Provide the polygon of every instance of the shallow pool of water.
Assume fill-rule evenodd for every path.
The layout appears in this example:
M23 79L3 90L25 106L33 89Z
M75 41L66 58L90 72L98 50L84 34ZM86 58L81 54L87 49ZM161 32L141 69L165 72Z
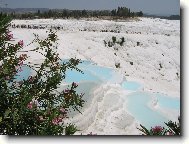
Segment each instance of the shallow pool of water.
M139 83L131 81L125 81L122 83L122 87L127 90L136 91L142 86L139 84Z
M68 83L77 82L87 82L85 81L94 82L106 82L110 80L115 73L115 71L113 69L104 67L98 66L95 64L89 61L82 61L77 67L84 72L82 73L75 70L70 70L70 69L66 71L66 77L64 81ZM19 72L17 77L16 75L16 78L18 80L27 79L31 74L31 69L27 66L23 66L22 69L24 71ZM67 62L69 60L63 60L63 62Z
M167 108L179 110L180 108L180 102L179 98L170 98L169 96L162 94L159 93L155 94L156 99L157 98L159 106L163 108Z
M180 101L178 98L174 98L161 94L157 93L155 94L140 92L142 85L136 82L132 81L125 81L121 83L121 87L126 90L133 91L130 95L126 96L127 98L127 102L125 106L128 110L135 118L135 119L148 128L158 125L165 126L164 122L167 122L169 119L159 111L154 110L149 107L149 104L154 96L157 100L158 104L161 108L167 108L171 109L180 110ZM79 83L79 86L77 90L78 92L82 92L86 93L84 98L87 102L85 106L87 107L91 104L92 94L93 88L103 83L109 82L112 78L113 80L114 78L113 83L118 83L118 77L114 76L119 74L115 72L115 70L108 68L98 66L95 64L89 61L82 61L82 63L77 66L80 69L85 73L83 74L75 70L70 70L66 71L66 77L64 81L65 82L69 84L70 83L75 82ZM17 80L27 79L30 75L31 74L31 70L28 66L24 66L22 72L19 72L19 76L16 76ZM74 114L76 113L72 113L72 117Z
M68 70L66 73L66 77L65 82L69 82L67 83L74 82L81 82L86 81L101 82L105 82L109 80L112 76L114 71L113 70L113 69L97 66L97 65L91 62L87 61L82 61L82 63L77 66L80 70L82 70L84 74L81 73L76 71L77 70Z
M75 70L70 70L66 71L66 77L64 81L68 83L76 82L78 83L84 81L100 81L100 79L96 76L91 73L91 72L81 69L84 73L84 74L81 73Z
M24 78L26 80L31 74L31 68L27 66L22 66L22 71L18 72L17 76L15 76L16 80L19 81L23 80Z
M128 101L126 105L126 106L128 109L128 110L140 123L148 128L158 125L166 127L165 126L164 122L168 122L170 119L157 110L155 110L149 107L149 104L152 100L153 96L154 95L150 93L138 92L134 92L129 95L128 96ZM179 110L179 103L180 103L179 99L174 99L174 98L161 95L157 95L158 100L158 104L161 108L161 106L165 108L173 108Z

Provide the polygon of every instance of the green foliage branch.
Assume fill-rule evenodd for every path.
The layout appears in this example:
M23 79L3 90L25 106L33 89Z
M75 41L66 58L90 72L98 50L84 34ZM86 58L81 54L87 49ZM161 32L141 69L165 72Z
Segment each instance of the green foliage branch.
M5 135L72 135L78 130L74 124L65 124L64 120L68 118L68 111L71 109L79 111L79 109L83 107L84 101L82 98L84 94L77 94L76 89L78 86L74 81L68 89L60 90L59 91L60 85L66 76L66 71L69 69L83 72L76 67L82 61L72 58L66 62L62 62L56 50L56 48L58 38L56 32L50 31L46 39L39 39L39 36L35 35L35 38L32 43L37 43L38 47L32 50L24 51L24 43L22 40L18 42L15 41L9 29L11 18L3 14L0 14L0 135ZM40 64L36 64L29 62L28 52L30 51L40 53L44 57L44 61ZM35 72L34 74L25 79L20 79L19 76L24 67L28 67Z

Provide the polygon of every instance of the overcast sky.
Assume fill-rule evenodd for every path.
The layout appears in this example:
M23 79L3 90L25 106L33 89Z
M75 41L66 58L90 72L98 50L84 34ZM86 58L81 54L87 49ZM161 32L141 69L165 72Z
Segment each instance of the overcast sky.
M142 10L144 13L153 14L179 14L180 12L180 1L178 0L0 0L0 2L2 6L6 3L7 3L9 8L53 8L64 9L62 8L71 9L114 9L118 7L119 6L125 6L129 8L133 11L138 11Z

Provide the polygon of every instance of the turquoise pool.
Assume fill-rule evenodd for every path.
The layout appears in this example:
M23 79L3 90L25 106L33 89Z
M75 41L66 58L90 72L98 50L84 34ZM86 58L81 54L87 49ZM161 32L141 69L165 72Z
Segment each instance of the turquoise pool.
M163 108L177 109L178 111L180 108L180 102L179 98L171 98L168 96L160 93L156 93L155 96L157 98L159 106Z
M170 120L159 111L157 110L155 110L149 107L149 103L152 102L152 99L154 95L150 93L141 92L137 91L139 92L134 92L129 95L128 96L128 101L126 106L128 110L140 123L148 128L158 125L166 127L165 126L164 122L168 122ZM156 93L158 94L155 94L155 97L158 101L158 105L162 108L167 108L177 110L179 111L180 109L180 100L160 94Z
M88 81L97 82L105 82L109 80L112 76L115 73L113 69L109 68L102 67L98 66L95 64L89 61L82 61L77 67L81 70L82 70L84 74L81 73L75 70L70 70L70 69L66 71L66 77L64 81L68 83L77 82L84 82ZM18 80L27 79L31 74L31 69L27 66L23 66L22 69L24 71L19 72L17 77L16 75L16 78ZM63 60L63 62L69 61L67 60Z
M114 69L102 67L98 66L95 64L91 62L87 61L82 61L82 63L77 66L78 68L84 72L84 74L78 72L74 70L68 70L66 73L65 83L66 81L67 83L76 82L91 81L96 82L103 82L107 81L111 78L114 71L112 70Z
M27 66L22 66L22 71L18 72L17 76L15 76L16 80L19 81L23 80L24 78L26 80L31 74L31 68Z
M156 98L158 102L158 104L161 108L165 108L177 110L180 110L180 99L176 98L174 98L158 93L153 94L151 93L147 93L140 91L142 86L142 85L134 81L125 81L120 84L123 89L131 91L131 94L130 94L126 96L127 100L126 107L130 113L134 116L137 121L149 128L156 125L160 125L165 126L164 122L168 121L168 118L164 116L161 112L152 110L148 105L152 100L152 96ZM66 73L66 77L64 81L69 84L70 83L75 82L79 83L78 93L79 92L85 92L86 94L84 98L84 99L89 102L85 105L89 107L91 99L93 98L88 96L92 93L91 92L97 85L108 82L117 74L116 71L110 68L101 67L89 61L82 61L82 63L78 65L78 68L82 70L85 73L83 74L74 70L68 70ZM15 77L19 80L26 79L30 76L31 72L30 68L24 65L23 70L23 71L19 73L19 76ZM66 61L68 60L63 60Z
M135 91L139 89L141 86L139 83L131 81L125 81L122 83L122 87L127 90Z

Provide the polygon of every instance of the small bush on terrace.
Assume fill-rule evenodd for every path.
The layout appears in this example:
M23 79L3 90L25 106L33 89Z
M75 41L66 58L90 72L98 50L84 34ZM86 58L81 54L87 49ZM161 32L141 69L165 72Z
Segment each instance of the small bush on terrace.
M124 41L125 43L125 38L123 36L121 39L120 46L123 46Z
M33 42L39 43L39 46L31 51L34 51L39 53L45 57L44 61L40 65L23 64L30 57L27 55L28 51L23 51L24 43L23 41L15 42L9 42L14 41L13 36L8 28L10 23L11 19L5 15L0 14L0 134L3 135L64 135L62 134L70 135L74 134L77 130L76 126L72 124L66 125L64 123L64 119L68 118L68 109L73 109L79 111L79 109L83 107L84 100L82 98L83 94L77 94L75 89L79 86L73 82L70 88L61 91L57 91L57 89L65 78L66 74L65 73L67 69L74 69L81 72L76 66L80 63L80 59L70 59L68 62L60 63L61 59L56 51L56 45L57 37L56 32L50 31L47 38L43 40L39 39L37 34ZM19 80L15 77L18 76L20 71L22 70L23 66L27 66L36 71L36 74L31 76L26 79Z
M107 41L104 40L104 44L106 48L107 44L108 44L108 47L111 47L115 46L116 43L120 45L120 46L124 46L123 45L125 41L125 38L123 37L120 38L121 41L117 41L117 38L114 36L112 36L112 42L111 40L107 42Z
M113 36L112 39L113 43L117 42L116 41L116 37Z

